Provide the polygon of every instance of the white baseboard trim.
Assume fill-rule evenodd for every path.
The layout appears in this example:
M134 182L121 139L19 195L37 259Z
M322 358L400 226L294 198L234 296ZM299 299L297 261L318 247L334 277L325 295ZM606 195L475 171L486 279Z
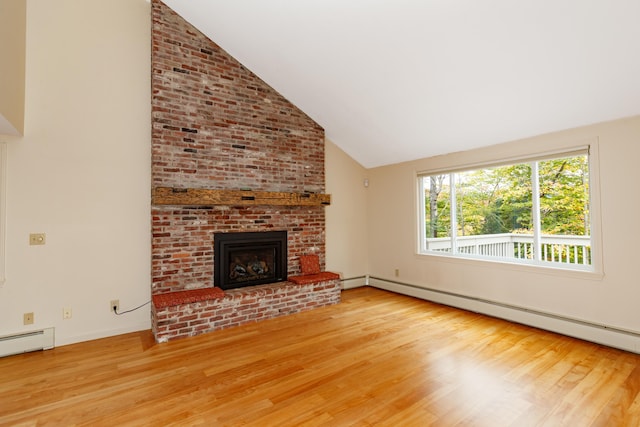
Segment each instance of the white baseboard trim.
M350 289L365 286L367 285L367 276L360 276L356 277L348 278L341 279L342 287L343 291L345 289Z
M151 329L150 321L130 325L130 327L98 331L88 334L65 337L56 336L56 347L88 341L124 334L133 332L137 332Z
M368 277L368 285L378 288L482 314L558 333L572 337L640 354L640 333L566 317L558 315L505 304L493 301L456 294L448 292L375 277Z

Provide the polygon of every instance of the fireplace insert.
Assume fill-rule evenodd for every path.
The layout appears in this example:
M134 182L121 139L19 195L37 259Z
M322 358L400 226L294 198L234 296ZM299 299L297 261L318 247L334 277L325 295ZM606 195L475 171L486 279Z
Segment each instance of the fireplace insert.
M287 231L271 231L267 232L248 232L214 233L214 285L223 289L230 289L269 283L273 283L287 280Z

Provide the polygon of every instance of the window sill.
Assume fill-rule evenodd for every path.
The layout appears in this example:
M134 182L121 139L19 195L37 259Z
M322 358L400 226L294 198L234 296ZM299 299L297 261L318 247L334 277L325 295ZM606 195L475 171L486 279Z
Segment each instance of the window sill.
M535 274L543 274L548 275L589 280L600 281L604 278L604 272L595 268L592 270L572 269L560 266L556 266L528 263L511 262L504 260L466 256L455 256L447 254L437 253L415 253L417 259L434 259L440 262L444 262L459 265L467 265L496 268L507 270L524 272Z

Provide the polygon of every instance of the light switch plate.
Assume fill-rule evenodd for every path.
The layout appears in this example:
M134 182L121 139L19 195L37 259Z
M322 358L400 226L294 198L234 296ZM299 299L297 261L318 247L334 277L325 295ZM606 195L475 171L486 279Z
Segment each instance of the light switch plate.
M44 245L46 242L46 234L44 233L31 233L29 236L29 244L32 245Z

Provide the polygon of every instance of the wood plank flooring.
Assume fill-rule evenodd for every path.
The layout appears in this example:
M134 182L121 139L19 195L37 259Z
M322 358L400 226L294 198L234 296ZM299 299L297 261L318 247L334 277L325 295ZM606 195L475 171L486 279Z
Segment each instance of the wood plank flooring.
M640 356L618 350L372 288L344 290L342 304L163 344L155 344L149 331L134 333L0 359L0 426L170 426L494 426L640 426Z

